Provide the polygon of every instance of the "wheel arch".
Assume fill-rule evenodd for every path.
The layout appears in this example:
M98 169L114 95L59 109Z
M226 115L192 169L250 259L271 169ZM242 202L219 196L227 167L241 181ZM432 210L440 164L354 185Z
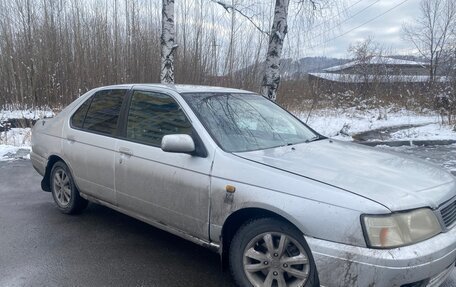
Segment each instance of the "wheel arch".
M237 231L242 225L251 220L262 218L275 218L280 220L291 225L305 234L300 226L295 221L292 217L287 214L284 214L284 212L276 211L272 208L262 207L245 207L237 210L228 216L224 222L221 233L221 246L220 250L222 265L224 269L228 266L228 254L230 245L233 238Z
M45 169L45 173L41 182L41 187L43 191L49 192L51 191L50 186L50 175L52 168L56 162L61 161L65 163L66 165L66 163L63 158L57 155L52 155L48 157L47 164Z

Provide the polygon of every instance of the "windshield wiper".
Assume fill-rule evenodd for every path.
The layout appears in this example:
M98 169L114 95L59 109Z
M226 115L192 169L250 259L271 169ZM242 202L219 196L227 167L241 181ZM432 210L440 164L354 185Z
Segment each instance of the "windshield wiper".
M317 141L322 140L327 138L325 137L320 135L316 135L314 138L307 140L306 139L306 143Z

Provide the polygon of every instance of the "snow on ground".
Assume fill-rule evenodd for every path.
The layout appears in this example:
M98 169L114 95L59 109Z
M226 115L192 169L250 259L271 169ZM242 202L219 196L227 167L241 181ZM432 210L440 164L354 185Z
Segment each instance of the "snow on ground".
M369 110L361 111L354 109L317 110L312 111L308 119L307 124L318 132L326 136L342 140L351 141L353 135L358 133L376 129L406 125L425 125L422 127L411 128L392 133L392 140L407 140L412 139L416 140L441 139L456 139L456 132L454 132L452 126L439 124L439 116L433 112L422 113L418 113L404 109L392 112L388 112L386 118L384 116L380 119L378 110ZM300 119L306 122L309 113L304 112L297 115Z
M439 116L431 112L419 113L403 109L394 111L390 111L379 119L379 110L365 110L363 111L352 108L350 109L333 109L313 110L309 116L308 112L302 112L297 114L305 123L308 118L307 124L315 130L326 136L338 139L349 141L353 140L352 136L358 133L381 128L408 125L422 125L422 126L403 129L390 134L390 141L407 140L456 140L456 133L453 126L439 124ZM0 132L0 160L10 157L10 155L21 150L30 150L31 128L14 128L6 132ZM0 110L0 123L10 118L19 118L36 119L46 117L51 117L55 114L50 110L18 110L12 111L4 110Z
M31 128L13 128L5 132L6 131L0 132L0 161L4 160L8 160L12 158L27 158L30 149L31 133ZM54 112L49 109L13 110L4 109L0 111L0 125L9 119L24 119L37 120L41 118L50 117L54 116Z
M19 147L25 147L30 146L31 136L31 128L13 128L6 132L2 132L0 135L0 144L5 145L7 145Z
M0 161L8 160L9 159L9 155L17 152L18 148L18 147L7 145L0 144Z
M456 140L456 133L453 127L448 125L434 124L430 124L424 126L411 128L398 131L391 134L391 140L419 140L423 139L430 140L439 140L443 139L450 140Z
M0 144L0 161L7 161L15 159L30 159L30 147L28 146L24 147L20 147Z
M27 119L38 119L48 117L53 117L54 116L54 112L52 110L48 109L39 109L35 110L0 110L0 123L8 119L18 119L22 118Z
M10 159L21 150L30 150L31 138L31 128L14 128L6 132L0 132L0 161ZM21 155L20 158L24 158Z

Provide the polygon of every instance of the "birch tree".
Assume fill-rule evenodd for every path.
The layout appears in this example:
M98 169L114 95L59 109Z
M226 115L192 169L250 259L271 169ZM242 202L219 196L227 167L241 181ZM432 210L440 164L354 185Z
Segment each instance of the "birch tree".
M174 0L163 0L162 5L162 22L161 45L161 68L160 79L161 83L170 84L174 84L175 79L174 76L174 50L178 47L175 43L174 11Z
M307 14L310 10L305 7L310 7L311 11L315 11L324 4L327 6L337 6L338 1L334 0L275 0L274 13L272 25L270 30L266 31L254 20L235 5L232 3L231 5L221 0L210 0L222 6L225 10L238 13L248 20L258 30L262 33L268 36L269 40L265 62L265 68L261 83L260 92L263 96L275 101L277 97L277 93L281 79L280 74L280 65L285 38L288 32L288 18L289 6L292 1L298 6L297 13L301 13L305 14L305 18L312 19L314 15L313 12Z
M288 10L290 2L289 0L276 0L274 11L274 17L272 27L270 32L266 32L247 15L241 10L236 7L233 2L230 4L220 0L213 0L211 1L222 6L225 10L238 13L240 14L252 23L260 32L269 36L269 43L265 62L266 66L261 85L261 94L266 97L274 101L276 100L278 87L280 82L280 61L283 47L283 43L288 30L287 20L288 16Z
M277 93L280 82L280 61L283 47L283 43L288 30L287 18L288 14L289 0L276 0L273 23L269 38L269 44L265 62L266 66L261 86L261 94L273 101L275 101L277 97Z

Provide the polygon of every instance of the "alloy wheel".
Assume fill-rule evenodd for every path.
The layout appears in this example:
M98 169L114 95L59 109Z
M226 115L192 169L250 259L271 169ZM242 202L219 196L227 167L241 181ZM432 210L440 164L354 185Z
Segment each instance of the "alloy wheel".
M244 271L248 279L253 286L258 287L262 286L287 287L304 286L308 279L310 271L310 265L309 258L303 246L291 237L282 233L271 232L267 233L263 233L253 238L247 245L243 254L243 263Z
M55 198L58 204L63 207L66 207L69 203L71 199L71 185L70 178L67 174L66 171L61 168L59 168L54 172L53 183L53 191L55 194Z

